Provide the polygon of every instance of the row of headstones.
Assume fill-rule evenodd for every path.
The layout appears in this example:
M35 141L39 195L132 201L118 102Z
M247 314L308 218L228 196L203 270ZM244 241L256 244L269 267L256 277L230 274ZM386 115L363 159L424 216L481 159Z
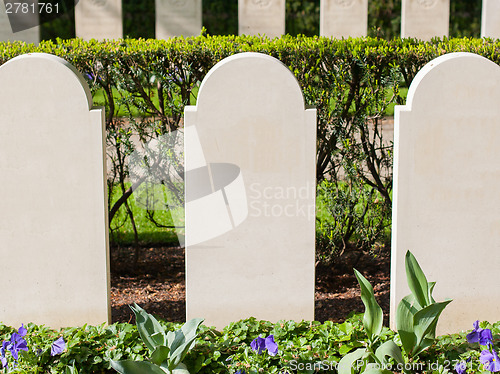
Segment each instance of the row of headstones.
M433 37L449 36L449 16L450 0L402 0L401 36L429 40ZM117 39L122 37L122 7L121 0L80 0L75 8L75 35L84 39ZM368 0L321 0L320 21L320 35L337 38L366 36L368 20ZM156 39L164 39L174 36L198 36L202 27L202 0L156 0ZM283 35L285 31L285 0L238 0L239 34L253 35L262 34L272 37ZM500 0L483 0L482 26L481 37L500 38ZM0 8L0 40L22 40L33 43L39 43L39 27L12 34L3 4ZM30 3L36 3L36 0L26 0Z
M316 109L306 109L299 83L287 67L272 57L257 53L242 53L222 60L207 74L200 88L196 106L185 107L185 164L186 302L187 318L204 317L207 324L221 328L231 322L252 316L267 320L313 320L315 300L315 181ZM55 327L97 324L110 321L104 117L104 108L92 108L92 96L81 74L66 61L46 53L19 56L0 66L0 172L4 199L0 199L0 277L1 291L0 322L15 326L31 321ZM395 153L391 295L391 309L408 292L404 271L404 250L412 250L430 280L436 281L435 298L453 297L454 301L441 317L439 332L453 332L469 328L475 319L497 321L500 310L498 283L500 228L498 189L500 178L500 91L500 67L485 58L470 53L452 53L430 62L419 72L409 88L407 105L395 108Z

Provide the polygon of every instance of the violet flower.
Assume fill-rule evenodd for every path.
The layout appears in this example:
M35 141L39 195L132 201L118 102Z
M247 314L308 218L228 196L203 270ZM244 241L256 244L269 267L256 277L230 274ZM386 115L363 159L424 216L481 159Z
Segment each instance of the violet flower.
M478 320L473 323L474 328L471 333L467 334L466 338L469 343L474 343L478 342L481 346L486 346L492 343L492 334L490 329L483 329L479 327L479 322Z
M66 345L64 340L63 337L60 337L53 343L51 347L51 351L50 355L53 356L60 354L64 351Z
M481 353L480 357L480 361L485 367L485 368L491 372L496 372L500 371L500 359L497 354L496 351L491 352L488 350L483 350Z

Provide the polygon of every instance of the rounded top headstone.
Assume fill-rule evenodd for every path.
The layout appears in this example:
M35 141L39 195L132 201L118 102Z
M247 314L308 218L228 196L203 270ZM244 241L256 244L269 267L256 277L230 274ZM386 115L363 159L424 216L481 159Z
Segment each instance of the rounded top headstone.
M500 70L498 65L486 58L479 55L467 52L456 52L443 55L426 64L417 74L410 85L407 96L407 102L406 106L412 109L419 108L429 110L443 110L447 109L445 102L451 105L458 102L463 103L460 105L483 105L475 100L482 96L472 94L472 89L484 90L485 82L490 82L492 86L497 87L500 80ZM442 103L443 107L439 107L436 103ZM447 100L453 94L453 100Z
M35 79L37 82L37 87L42 87L47 90L47 94L64 99L72 96L72 102L78 102L87 110L91 109L93 105L93 101L91 93L87 83L81 73L71 64L65 60L57 56L44 53L32 53L18 56L9 60L0 67L0 79L7 87L16 87L20 90L31 90ZM64 82L63 84L59 83L55 83L54 77L58 77L57 82ZM80 96L83 100L77 100Z
M263 107L271 101L282 102L285 97L289 107L303 111L305 106L303 97L299 83L291 71L279 60L266 54L254 52L244 52L226 58L218 63L208 72L201 85L198 96L197 107L201 109L207 106L228 106L238 103L243 100L251 100L258 106Z

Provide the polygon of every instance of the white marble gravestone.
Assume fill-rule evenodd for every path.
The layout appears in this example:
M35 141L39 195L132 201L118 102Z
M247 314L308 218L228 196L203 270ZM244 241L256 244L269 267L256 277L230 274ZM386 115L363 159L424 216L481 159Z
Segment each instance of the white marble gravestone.
M176 36L182 36L186 37L199 35L201 33L202 25L202 0L156 0L156 39L167 39Z
M40 40L40 31L39 26L29 28L21 31L13 32L7 11L6 6L3 0L0 3L0 41L23 41L29 43L38 44ZM35 14L31 13L28 15L23 15L23 17L29 18L28 22L38 24L38 13ZM31 5L35 2L32 0L28 0L23 2L29 4L29 9L31 9ZM13 6L9 6L9 12L15 12L17 8ZM35 18L33 20L31 18Z
M0 66L0 187L3 197L0 201L0 279L1 289L0 322L16 327L29 322L47 325L54 328L110 322L109 295L109 277L104 138L104 109L92 109L92 98L88 87L80 73L71 65L59 57L39 53L19 56Z
M339 38L358 37L362 37L367 35L368 15L368 0L321 0L320 7L320 36Z
M395 106L393 218L392 224L391 323L395 328L395 311L398 303L408 292L404 261L406 251L410 250L419 262L429 281L437 281L433 297L440 302L449 297L453 299L442 314L438 326L438 333L453 333L472 328L472 323L477 320L497 321L500 314L500 273L498 269L500 265L500 202L499 198L500 170L500 67L483 57L468 53L451 53L427 63L416 76L410 86L406 106Z
M98 40L113 39L119 39L123 37L122 6L121 0L80 0L75 7L75 35L86 40L94 39Z
M230 322L253 316L265 320L314 320L315 200L316 109L306 109L299 84L288 68L279 61L267 55L256 53L243 53L226 58L211 69L203 81L199 91L197 105L185 107L186 223L186 298L187 319L203 315L206 324L222 328Z
M238 0L238 13L239 35L265 35L270 38L279 37L285 33L285 0Z
M500 38L500 0L483 0L482 5L482 14L481 33L481 37L487 37L496 38L496 39Z
M424 41L428 41L435 37L441 37L450 35L449 34L450 0L402 0L401 38L413 37Z

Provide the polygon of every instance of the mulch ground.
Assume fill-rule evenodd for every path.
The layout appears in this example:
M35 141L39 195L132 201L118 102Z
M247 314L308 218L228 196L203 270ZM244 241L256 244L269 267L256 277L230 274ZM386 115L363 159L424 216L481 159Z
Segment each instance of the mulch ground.
M125 322L134 323L133 313L128 306L136 302L148 312L166 321L185 322L185 282L184 249L179 247L162 247L142 248L120 247L112 246L111 251L111 294L112 322ZM383 310L386 325L389 311L390 261L388 253L382 252L375 257L369 254L362 254L356 263L336 265L330 267L316 266L315 319L322 322L329 320L336 322L343 322L351 312L364 312L364 307L361 301L359 288L352 270L353 265L368 279L373 286L376 298ZM138 250L137 262L132 261Z

